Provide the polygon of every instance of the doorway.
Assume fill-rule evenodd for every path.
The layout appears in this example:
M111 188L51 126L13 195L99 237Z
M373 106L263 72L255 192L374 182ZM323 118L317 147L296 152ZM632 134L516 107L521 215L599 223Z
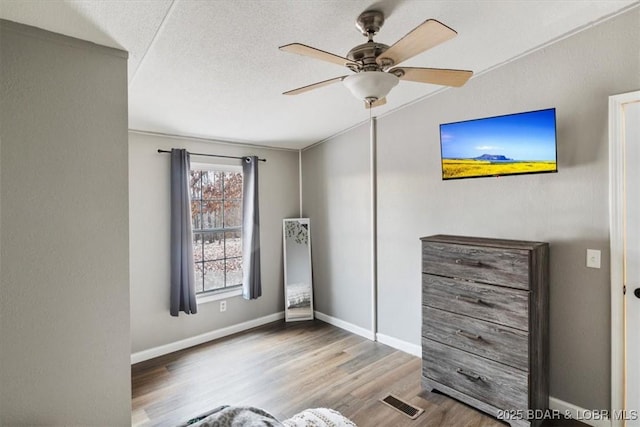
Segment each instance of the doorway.
M611 339L612 355L611 368L612 386L611 417L612 427L640 427L640 366L637 362L640 358L640 196L637 183L640 182L640 172L637 167L640 163L640 91L636 91L609 97L609 141L610 220L611 270L611 320L612 332Z

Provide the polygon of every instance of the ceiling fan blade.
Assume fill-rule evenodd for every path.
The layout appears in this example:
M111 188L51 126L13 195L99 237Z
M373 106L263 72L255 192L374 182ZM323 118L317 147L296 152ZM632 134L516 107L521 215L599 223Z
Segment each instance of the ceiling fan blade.
M368 109L377 107L386 104L386 98L382 98L374 102L370 105L369 103L365 102L365 108Z
M309 85L294 89L283 93L285 95L295 95L316 89L342 80L348 76L339 76L341 77L334 78Z
M299 43L293 43L279 47L280 50L305 56L333 63L338 65L345 66L348 64L358 66L358 64L346 58L324 51Z
M456 87L463 86L469 79L473 75L473 71L463 70L440 69L432 68L398 67L390 70L389 73L394 73L394 71L402 71L403 75L398 77L402 80Z
M448 40L456 36L457 32L436 20L429 19L404 36L384 52L377 57L376 61L379 65L384 67L396 65L416 55Z

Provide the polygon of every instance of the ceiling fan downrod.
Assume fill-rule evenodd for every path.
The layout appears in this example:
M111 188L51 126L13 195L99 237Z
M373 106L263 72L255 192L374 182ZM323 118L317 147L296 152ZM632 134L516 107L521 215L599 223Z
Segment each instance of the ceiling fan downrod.
M382 71L394 64L391 63L381 66L375 59L390 47L385 44L375 42L373 38L379 31L384 23L384 16L382 12L374 10L362 12L356 21L356 27L364 36L368 38L367 42L354 47L348 53L346 57L361 66L347 66L353 71L357 73L363 71Z

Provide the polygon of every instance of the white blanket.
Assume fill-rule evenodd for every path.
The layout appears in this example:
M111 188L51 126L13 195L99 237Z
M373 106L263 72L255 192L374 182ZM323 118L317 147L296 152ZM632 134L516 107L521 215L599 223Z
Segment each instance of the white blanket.
M289 427L358 427L351 421L338 412L332 409L322 408L314 408L305 410L288 419L283 421L284 426Z
M180 427L300 427L357 427L354 423L336 411L328 408L320 408L308 409L301 412L288 419L281 422L267 412L261 409L252 407L241 407L221 406L181 425Z

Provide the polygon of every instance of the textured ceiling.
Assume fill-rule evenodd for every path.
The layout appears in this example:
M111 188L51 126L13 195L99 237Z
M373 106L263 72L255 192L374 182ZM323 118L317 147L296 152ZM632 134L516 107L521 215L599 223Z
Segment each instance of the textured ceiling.
M129 51L129 125L131 129L288 148L302 148L368 120L369 112L339 83L295 96L282 96L284 91L350 73L339 66L279 51L281 45L298 42L343 56L354 46L367 41L354 27L355 18L364 10L375 9L385 11L386 21L375 40L390 45L428 18L436 19L459 32L457 37L406 61L402 65L473 70L477 75L638 4L639 0L567 1L499 0L455 0L437 1L385 0L376 2L356 0L83 0L0 0L0 17ZM438 86L401 81L388 96L386 105L372 110L378 116L443 89Z

